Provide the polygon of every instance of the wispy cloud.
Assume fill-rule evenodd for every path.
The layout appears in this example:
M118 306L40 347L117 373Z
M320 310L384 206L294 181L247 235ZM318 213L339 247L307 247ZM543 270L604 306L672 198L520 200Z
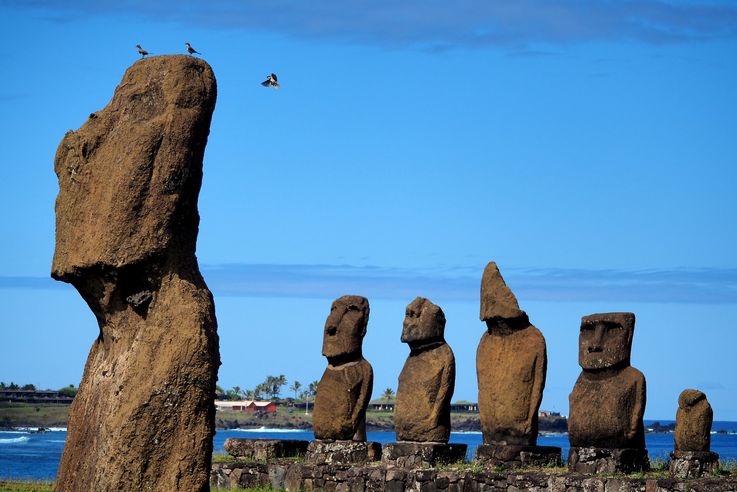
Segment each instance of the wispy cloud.
M424 269L409 269L372 266L328 265L225 264L201 267L209 287L219 296L333 298L346 294L359 294L370 298L407 300L419 295L439 300L477 301L479 294L480 277L483 266ZM507 282L521 301L602 301L663 302L709 304L737 304L737 269L704 269L688 268L649 270L603 270L540 268L504 268L503 273ZM59 285L49 279L30 277L0 277L0 288L54 288Z
M52 0L0 0L0 5L41 10L45 15L62 20L69 17L82 18L97 15L127 15L137 18L170 21L192 26L243 29L296 36L384 46L416 46L432 49L460 47L505 46L518 49L537 44L564 44L591 41L634 40L647 43L667 43L737 36L737 7L728 3L652 0L521 0L497 1L475 0L406 0L402 1L376 0L273 0L269 1L233 0L206 2L191 0L165 0L154 2L143 0L70 0L63 2Z

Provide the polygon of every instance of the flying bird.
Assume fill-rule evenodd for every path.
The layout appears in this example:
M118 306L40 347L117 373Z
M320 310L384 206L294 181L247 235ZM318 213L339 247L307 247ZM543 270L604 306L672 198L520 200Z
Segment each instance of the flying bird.
M276 74L272 73L267 77L267 79L260 84L263 86L268 87L272 87L276 90L280 89L279 88L279 84L278 83Z
M187 42L185 43L186 47L186 51L191 55L196 54L200 54L201 56L201 53L197 51L191 46L189 42Z
M143 58L147 55L149 55L149 52L145 50L140 46L142 45L136 45L138 52L141 56L141 58Z

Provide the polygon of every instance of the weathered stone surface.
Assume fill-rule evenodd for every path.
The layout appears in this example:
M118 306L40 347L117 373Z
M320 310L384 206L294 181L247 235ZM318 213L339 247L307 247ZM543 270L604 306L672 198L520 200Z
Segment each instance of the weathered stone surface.
M382 452L382 462L386 464L392 464L399 467L412 468L433 467L439 464L463 463L467 449L467 445L463 444L432 443L426 442L398 442L384 445Z
M520 309L516 298L512 292L507 286L495 262L492 261L487 264L483 273L481 287L480 318L483 322L495 318L499 318L510 319L525 316L525 312Z
M382 449L380 444L376 442L357 441L347 440L317 440L309 442L307 453L307 462L315 464L326 464L330 465L345 464L355 464L381 460Z
M683 451L675 450L671 455L670 470L671 474L676 477L681 479L690 478L697 478L713 471L719 466L719 455L709 451Z
M482 337L477 350L476 360L479 392L478 401L484 444L518 445L535 446L538 433L538 412L545 384L547 361L545 339L539 330L530 323L526 314L517 308L517 301L505 284L495 264L491 261L484 271L481 294L482 304L481 318L487 323L487 330Z
M679 451L710 451L710 435L713 418L713 411L704 393L694 389L686 389L679 395L679 407L677 411L674 438L674 450Z
M228 438L224 444L224 448L231 456L261 461L266 460L280 458L305 456L310 441L302 440L272 439L256 439Z
M55 486L57 490L202 490L207 488L214 430L214 393L219 357L213 299L199 272L195 252L198 224L197 200L202 178L202 161L216 96L216 82L211 68L204 60L185 56L162 56L140 60L127 70L110 103L75 132L67 132L57 151L54 167L60 184L56 205L56 243L51 276L75 286L98 320L99 334L90 351L79 390L70 411L69 430Z
M453 352L444 339L445 316L440 308L428 300L418 297L407 306L401 340L409 345L411 350L399 378L394 417L397 440L423 442L447 442L450 435L450 403L454 391L455 377L455 361Z
M562 465L561 454L561 448L550 446L527 446L484 444L477 448L475 457L475 461L494 466L502 466L506 468L558 466Z
M570 447L568 461L568 469L573 472L592 474L599 473L629 473L649 470L649 460L647 451L643 448L618 448L614 449L591 447Z
M323 355L327 357L329 363L318 385L313 416L313 428L316 439L323 440L348 440L365 441L365 414L373 387L373 373L371 365L362 356L362 340L365 335L369 316L369 305L367 299L359 296L344 296L333 302L325 327L323 343Z
M646 400L646 383L642 373L629 365L635 317L633 313L607 313L583 317L579 342L579 363L583 369L569 397L570 408L568 426L570 444L575 447L624 448L645 449L643 418Z

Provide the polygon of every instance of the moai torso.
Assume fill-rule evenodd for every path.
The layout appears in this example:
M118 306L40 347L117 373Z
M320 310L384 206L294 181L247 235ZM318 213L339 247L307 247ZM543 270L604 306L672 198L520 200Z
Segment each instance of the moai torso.
M478 399L480 418L484 444L535 446L538 432L538 412L545 384L547 361L545 340L539 330L529 323L526 313L519 309L516 298L506 285L495 264L491 262L487 266L482 277L480 318L487 323L487 330L482 337L478 347L476 357L479 394Z
M366 406L372 390L373 380L372 366L364 358L359 361L347 363L336 367L328 366L319 383L319 388L315 402L313 420L313 431L317 439L354 440L362 441L366 440L365 427L365 416Z
M402 341L410 344L411 352L400 375L395 408L395 429L398 441L433 442L447 442L450 434L450 402L454 391L455 375L455 360L452 350L443 337L445 319L441 309L426 299L418 298L407 306L407 314L405 318Z
M713 412L704 392L688 389L683 391L679 397L679 406L676 417L674 441L676 451L710 451L710 435L713 417Z
M633 313L607 313L587 316L582 319L581 332L579 340L579 363L583 369L569 397L570 406L568 426L570 445L577 447L628 448L645 449L643 418L646 400L646 383L642 373L629 365L631 346L635 319Z
M358 296L343 296L334 302L326 322L323 341L323 355L328 358L329 364L318 385L313 417L313 429L316 439L345 440L366 441L365 414L372 390L373 382L373 372L370 364L362 356L361 347L369 316L369 305L365 298Z
M491 329L483 335L477 350L477 373L479 388L479 396L478 400L481 426L485 444L528 445L535 445L538 431L538 413L544 387L546 368L546 350L545 341L539 330L530 324L527 328L505 331Z

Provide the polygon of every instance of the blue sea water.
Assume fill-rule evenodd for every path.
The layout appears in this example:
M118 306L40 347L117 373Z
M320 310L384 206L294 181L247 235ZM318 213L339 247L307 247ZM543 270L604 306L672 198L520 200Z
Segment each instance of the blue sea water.
M66 436L66 429L53 429L45 433L33 433L31 429L11 431L0 431L0 479L51 480L55 478ZM256 430L219 430L214 437L214 451L223 453L225 440L231 437L271 439L298 439L309 440L313 439L313 432L296 430L258 429ZM713 427L714 431L726 431L728 434L712 434L711 445L713 451L719 454L722 460L737 460L737 422L714 422ZM659 458L666 459L673 448L673 434L646 434L646 443L651 460ZM483 441L480 432L451 433L451 442L468 444L467 460L472 458L476 447ZM568 434L540 435L538 445L557 446L563 448L563 458L567 457L568 447ZM368 432L367 439L384 444L395 441L394 432ZM660 420L661 425L673 422ZM654 421L646 421L646 427Z

